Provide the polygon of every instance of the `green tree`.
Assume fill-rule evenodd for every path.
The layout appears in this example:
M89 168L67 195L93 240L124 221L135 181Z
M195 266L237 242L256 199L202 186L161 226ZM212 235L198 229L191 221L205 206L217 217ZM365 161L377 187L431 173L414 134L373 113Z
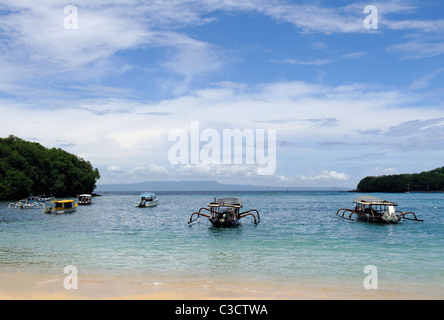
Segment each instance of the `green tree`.
M374 177L364 177L358 184L357 191L362 192L396 192L419 191L444 191L444 166L430 171L420 172L422 173L393 175Z
M37 143L28 142L11 135L7 138L0 138L0 200L23 198L33 194L51 194L57 197L61 197L74 196L81 193L92 193L96 186L96 182L100 177L98 169L94 169L90 162L78 157L63 150L54 148L48 149Z

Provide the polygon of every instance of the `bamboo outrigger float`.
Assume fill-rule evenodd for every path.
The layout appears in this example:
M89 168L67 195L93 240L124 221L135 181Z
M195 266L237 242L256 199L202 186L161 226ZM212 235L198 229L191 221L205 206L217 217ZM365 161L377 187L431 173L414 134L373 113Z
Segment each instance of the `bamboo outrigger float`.
M240 212L240 208L242 208L243 204L241 200L237 198L224 198L216 199L215 197L214 201L209 204L209 208L203 207L198 211L191 214L189 224L195 221L201 216L207 217L212 224L216 227L223 227L236 226L240 219L248 216L252 216L256 225L260 220L260 216L258 210L254 209L249 210L244 212ZM209 214L202 213L203 210L208 211ZM198 216L194 220L193 219L194 216Z
M337 216L348 220L353 221L352 216L355 215L358 219L370 222L387 223L398 223L402 219L417 221L424 221L417 218L417 216L412 212L403 213L402 211L396 211L395 208L396 204L393 202L376 198L371 196L362 196L354 199L355 209L339 209L336 213Z

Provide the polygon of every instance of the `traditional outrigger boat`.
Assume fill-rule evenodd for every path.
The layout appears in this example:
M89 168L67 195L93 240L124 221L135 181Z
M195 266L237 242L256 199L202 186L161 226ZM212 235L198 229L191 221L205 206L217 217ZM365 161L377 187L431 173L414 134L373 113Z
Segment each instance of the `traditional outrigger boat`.
M91 205L92 203L92 195L88 194L82 194L78 196L78 205Z
M46 197L45 195L39 196L34 196L30 195L28 198L20 200L15 203L11 203L8 205L8 209L16 208L23 209L36 209L43 208L43 210L46 206L46 203L55 200L55 198L51 197Z
M254 209L249 210L244 212L240 212L240 208L242 208L243 204L241 200L237 198L224 198L216 199L209 204L209 208L203 207L198 211L191 214L189 224L195 221L201 216L207 217L212 224L216 227L227 227L234 226L238 225L240 219L248 216L252 216L256 225L260 220L260 216L258 210ZM203 210L208 211L210 214L205 214L201 212ZM198 216L194 220L193 219L194 216Z
M136 203L135 206L140 208L151 207L157 206L158 202L158 199L156 195L152 192L144 192L146 193L142 193L140 196L139 202Z
M417 221L424 221L417 218L417 216L412 212L403 213L402 211L396 211L395 208L396 204L393 202L376 198L372 196L362 196L357 198L352 202L356 204L354 209L339 209L336 213L337 216L352 221L354 221L351 216L356 215L357 219L363 220L368 222L387 223L398 223L402 219Z
M44 209L44 213L49 214L53 213L56 214L71 213L77 210L77 204L73 201L75 200L61 200L59 201L53 201L50 203L54 205L52 206L47 207Z

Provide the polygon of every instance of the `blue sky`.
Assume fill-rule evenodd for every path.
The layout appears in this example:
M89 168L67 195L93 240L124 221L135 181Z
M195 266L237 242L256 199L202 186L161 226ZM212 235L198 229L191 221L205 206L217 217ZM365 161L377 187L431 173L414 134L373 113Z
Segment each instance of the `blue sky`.
M442 166L444 139L444 6L443 1L290 1L280 0L234 1L225 0L213 1L79 1L68 3L61 1L2 0L0 4L0 110L2 117L0 136L5 137L11 134L52 147L60 147L91 161L101 172L100 184L138 182L148 180L216 180L220 182L288 186L323 186L354 187L364 176L418 172ZM273 175L257 176L255 164L224 164L172 165L167 156L173 142L167 140L173 129L190 130L191 121L199 121L201 129L213 129L221 133L225 129L277 130L276 170ZM378 29L366 29L364 8L369 5L377 7ZM77 29L66 29L64 8L68 5L77 7Z

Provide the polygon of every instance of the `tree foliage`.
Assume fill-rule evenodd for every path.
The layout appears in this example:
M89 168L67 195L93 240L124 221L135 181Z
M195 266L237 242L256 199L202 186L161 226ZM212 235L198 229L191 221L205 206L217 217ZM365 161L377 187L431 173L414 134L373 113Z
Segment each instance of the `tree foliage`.
M404 174L373 177L366 177L360 181L357 187L357 191L362 192L396 192L419 191L444 191L444 166L430 171L412 174Z
M92 193L96 186L96 182L100 177L98 169L94 169L90 162L80 158L61 149L52 148L48 149L39 144L26 141L11 135L7 138L0 138L0 200L4 200L19 199L27 197L31 194L38 195L44 194L59 197L73 196L83 193Z

